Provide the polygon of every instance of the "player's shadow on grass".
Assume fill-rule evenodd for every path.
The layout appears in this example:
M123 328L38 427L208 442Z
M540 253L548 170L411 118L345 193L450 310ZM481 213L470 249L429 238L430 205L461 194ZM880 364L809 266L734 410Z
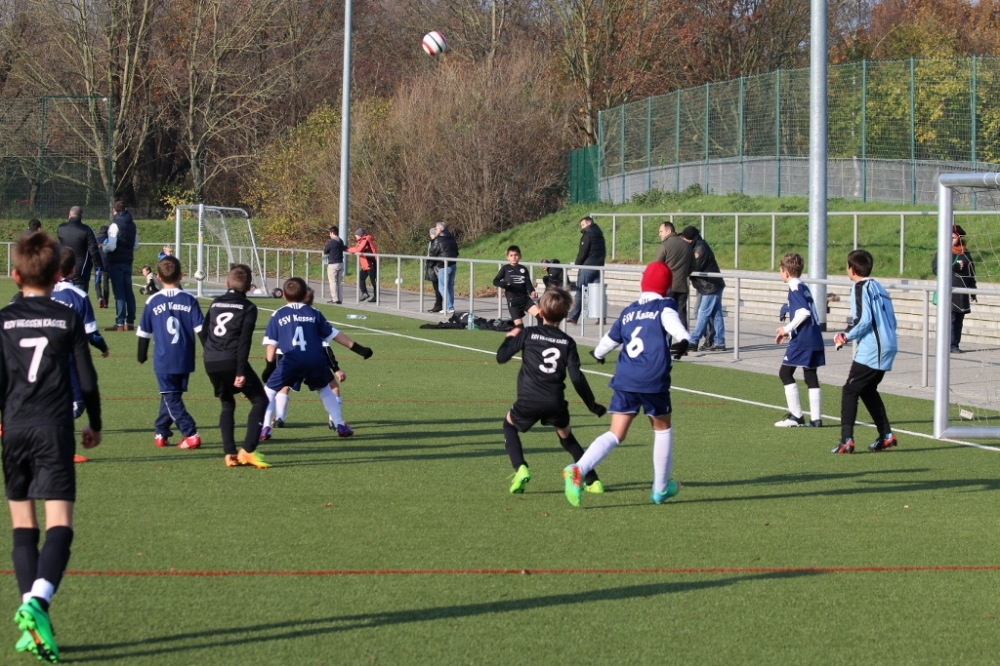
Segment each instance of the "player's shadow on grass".
M729 576L718 579L653 583L558 594L529 598L375 613L353 614L261 624L245 627L187 632L120 643L102 643L61 646L61 656L72 662L106 662L190 651L238 647L273 641L283 641L391 626L459 619L549 608L570 607L593 603L619 601L693 592L736 585L740 583L773 580L787 580L801 577L823 575L823 572L806 570Z

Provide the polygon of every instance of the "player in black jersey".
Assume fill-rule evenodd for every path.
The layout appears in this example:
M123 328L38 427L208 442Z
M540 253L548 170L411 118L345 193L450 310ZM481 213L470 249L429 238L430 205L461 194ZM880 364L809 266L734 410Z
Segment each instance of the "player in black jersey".
M75 446L72 389L68 360L72 355L90 424L82 429L81 442L85 449L97 446L101 440L101 408L96 377L83 324L74 310L49 298L59 277L59 246L51 236L42 232L20 238L13 250L13 276L25 297L0 310L0 408L3 414L2 457L7 497L13 525L13 563L22 601L14 620L24 633L15 648L19 651L30 651L45 661L58 662L59 654L49 618L49 604L67 568L73 536L73 511L76 494L74 462ZM38 547L40 533L36 516L35 500L45 501L46 538L41 552Z
M543 325L525 328L516 328L508 333L497 353L498 363L506 363L518 352L522 352L522 364L517 381L517 399L502 423L506 449L515 472L509 493L522 493L531 476L523 452L519 433L526 432L537 422L555 427L562 446L577 462L585 453L571 431L568 404L564 397L564 384L567 371L575 389L590 411L599 417L607 412L605 407L597 403L588 382L580 370L580 361L575 341L558 328L558 324L565 318L572 304L572 297L564 289L552 288L543 294L538 304ZM603 488L595 471L586 478L586 490L602 494Z
M235 264L230 269L226 284L228 291L214 300L208 309L206 322L199 333L203 344L205 368L222 405L219 422L224 451L224 459L227 467L246 465L263 469L271 466L256 449L263 425L264 415L268 402L262 383L249 362L249 357L259 309L245 296L252 283L252 271L247 265ZM236 405L234 396L242 392L251 403L245 438L241 449L237 452L234 434Z
M494 286L504 289L508 304L508 309L515 327L522 326L524 314L529 313L535 316L539 316L539 308L535 301L537 296L530 277L530 271L519 264L521 256L520 247L512 245L507 250L507 256L509 264L502 267L493 281Z

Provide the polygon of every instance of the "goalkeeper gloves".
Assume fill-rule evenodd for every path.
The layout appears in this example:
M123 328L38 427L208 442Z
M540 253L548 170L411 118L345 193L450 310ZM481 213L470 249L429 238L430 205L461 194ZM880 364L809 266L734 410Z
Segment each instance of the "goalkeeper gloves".
M672 349L673 355L674 360L680 360L680 358L687 354L690 344L689 340L684 339L680 341L674 345Z
M365 360L369 359L373 354L373 350L364 346L359 343L355 341L350 348L351 351L360 355Z
M601 357L597 357L595 351L591 350L589 353L597 362L598 363L602 365L605 364L605 359Z

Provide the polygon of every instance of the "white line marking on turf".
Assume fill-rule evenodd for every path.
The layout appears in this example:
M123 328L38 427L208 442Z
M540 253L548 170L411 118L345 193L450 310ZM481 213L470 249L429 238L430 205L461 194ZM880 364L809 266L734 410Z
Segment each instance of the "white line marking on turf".
M332 322L338 326L353 328L370 332L459 349L469 351L493 355L497 352L482 349L393 332L379 330L355 324ZM676 386L672 386L671 390L707 397L722 399L729 401L781 411L785 411L787 407L773 405L766 403ZM979 449L1000 452L1000 447L989 446L960 440L939 440L932 435L903 429L893 428L894 432L936 441L941 441ZM583 373L609 378L613 376L609 373L582 368ZM839 417L822 414L822 418L837 421L841 421ZM874 428L874 424L858 421L857 425ZM516 355L514 359L521 360Z

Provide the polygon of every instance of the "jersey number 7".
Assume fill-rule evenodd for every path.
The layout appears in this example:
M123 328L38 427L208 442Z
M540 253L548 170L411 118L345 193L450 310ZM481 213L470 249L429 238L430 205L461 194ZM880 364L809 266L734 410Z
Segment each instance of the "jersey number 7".
M32 383L36 381L39 367L42 359L43 353L48 343L48 339L44 337L37 337L33 338L24 338L19 341L19 346L23 348L34 348L28 372L28 381Z

